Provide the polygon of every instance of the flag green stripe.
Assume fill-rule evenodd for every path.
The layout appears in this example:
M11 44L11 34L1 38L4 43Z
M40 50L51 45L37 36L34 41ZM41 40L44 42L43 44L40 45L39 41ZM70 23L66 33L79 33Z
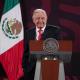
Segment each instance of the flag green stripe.
M5 0L4 9L3 8L3 13L5 13L15 6L15 5L19 3L19 0Z

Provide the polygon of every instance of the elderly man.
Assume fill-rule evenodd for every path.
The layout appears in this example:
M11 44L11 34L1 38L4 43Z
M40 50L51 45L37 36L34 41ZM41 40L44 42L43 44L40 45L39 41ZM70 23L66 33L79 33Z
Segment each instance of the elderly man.
M23 61L22 60L23 64L22 63L23 67L24 75L24 80L34 80L35 69L36 63L36 59L31 57L29 49L29 41L32 40L44 40L48 38L52 38L59 39L60 37L59 36L60 28L55 26L47 25L47 21L48 17L46 11L42 9L37 9L33 11L32 19L34 24L36 25L32 28L26 31L25 30L24 37L24 48Z

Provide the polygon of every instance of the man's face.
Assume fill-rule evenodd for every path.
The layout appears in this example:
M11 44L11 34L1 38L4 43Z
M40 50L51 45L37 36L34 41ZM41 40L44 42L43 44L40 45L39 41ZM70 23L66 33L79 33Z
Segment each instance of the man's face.
M47 21L47 17L46 13L40 11L39 13L39 11L33 14L33 22L36 26L38 28L42 28L46 25Z

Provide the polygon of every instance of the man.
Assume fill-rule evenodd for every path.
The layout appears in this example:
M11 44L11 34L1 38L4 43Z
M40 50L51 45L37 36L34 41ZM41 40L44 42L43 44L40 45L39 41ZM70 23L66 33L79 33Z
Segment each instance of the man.
M60 28L55 26L47 25L47 20L48 18L45 10L41 9L37 9L35 10L34 10L32 18L34 25L35 23L35 27L33 27L33 28L26 31L25 30L24 41L24 50L23 61L23 65L24 75L25 79L23 80L34 80L35 68L36 63L36 59L31 57L29 50L29 41L32 40L40 40L40 39L44 40L48 38L52 38L59 39L59 34Z

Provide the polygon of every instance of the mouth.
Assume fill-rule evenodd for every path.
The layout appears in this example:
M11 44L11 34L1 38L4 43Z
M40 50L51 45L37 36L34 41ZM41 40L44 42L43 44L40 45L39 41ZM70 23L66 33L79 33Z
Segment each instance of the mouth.
M38 22L37 25L44 25L44 21L43 23Z
M42 24L38 24L38 26L39 28L45 26Z

